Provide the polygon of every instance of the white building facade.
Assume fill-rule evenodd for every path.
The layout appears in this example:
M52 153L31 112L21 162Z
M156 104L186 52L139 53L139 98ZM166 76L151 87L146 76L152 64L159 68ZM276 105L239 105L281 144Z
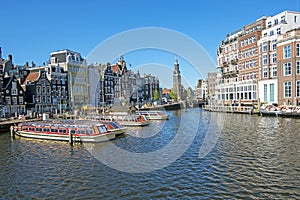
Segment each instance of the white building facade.
M218 65L217 70L216 103L224 105L225 104L233 104L237 101L242 104L246 105L257 104L261 102L272 104L278 104L279 100L278 99L278 67L278 59L277 40L279 36L293 29L300 27L300 13L292 11L285 11L273 16L263 17L258 19L250 25L245 26L240 30L226 36L226 40L221 43L217 50L217 57Z
M58 64L65 69L63 70L68 72L68 90L69 104L70 102L69 109L81 109L83 105L89 104L89 85L88 68L86 59L82 57L80 53L66 49L65 50L61 50L54 52L50 53L50 64Z
M278 104L278 76L277 55L278 57L277 48L277 40L278 36L284 34L289 30L296 28L300 26L300 13L291 11L285 11L273 16L267 17L266 22L266 29L262 31L262 38L258 41L259 51L259 64L260 68L259 73L258 89L260 101L269 104Z

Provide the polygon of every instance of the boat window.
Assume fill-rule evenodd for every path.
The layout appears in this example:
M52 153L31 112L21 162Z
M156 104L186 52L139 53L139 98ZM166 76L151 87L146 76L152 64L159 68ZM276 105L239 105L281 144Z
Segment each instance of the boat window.
M92 129L90 128L89 127L86 131L87 134L92 134Z
M75 134L75 130L71 130L71 133L74 134Z
M106 130L105 126L99 126L98 128L100 132L100 133L104 133L108 131Z
M37 128L36 129L37 132L42 132L42 128L39 127Z
M50 132L50 129L49 128L45 128L44 127L43 132Z
M59 133L66 133L66 129L61 129L60 128Z
M58 130L56 129L51 129L51 132L58 132Z
M119 126L114 122L110 122L111 125L115 128L119 128Z
M78 130L78 132L77 130L78 134L85 134L85 130Z

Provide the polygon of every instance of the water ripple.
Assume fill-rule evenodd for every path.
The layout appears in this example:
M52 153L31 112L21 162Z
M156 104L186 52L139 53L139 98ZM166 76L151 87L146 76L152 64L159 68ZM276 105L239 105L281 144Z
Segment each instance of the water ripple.
M221 134L216 144L206 157L199 159L198 154L209 125L212 125L210 113L200 111L200 125L196 137L188 150L178 159L167 167L149 173L133 174L118 171L110 168L100 162L91 155L84 145L75 144L72 148L67 143L43 141L18 138L12 141L8 133L0 135L0 199L157 199L300 199L300 136L299 132L300 126L300 120L296 119L274 118L265 118L258 116L219 113L225 120ZM174 137L180 121L180 112L174 113L170 112L171 119L165 122L162 130L159 123L153 124L158 132L154 133L145 129L132 129L131 134L113 141L115 145L132 152L150 152L161 148L168 144ZM188 110L183 113L191 116L191 126L186 127L180 132L189 138L189 131L193 130L192 123L196 113L192 110ZM89 146L96 152L109 147L104 143ZM156 161L145 158L145 162L153 163ZM162 155L167 159L169 155ZM177 148L182 147L178 144Z

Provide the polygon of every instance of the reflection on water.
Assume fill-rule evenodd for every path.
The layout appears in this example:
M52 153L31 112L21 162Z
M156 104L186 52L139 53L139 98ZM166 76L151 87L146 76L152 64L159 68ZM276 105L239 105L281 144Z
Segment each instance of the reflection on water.
M10 139L9 133L0 135L0 199L28 199L32 198L61 199L152 199L157 198L168 199L210 199L215 198L236 199L300 199L300 193L300 136L299 132L300 120L294 119L231 114L202 112L198 113L200 122L197 134L189 148L182 156L166 167L158 170L146 173L127 173L110 168L95 158L90 152L98 153L112 145L129 152L144 153L160 150L173 141L179 128L182 115L189 117L191 125L196 119L194 108L177 113L170 112L170 120L163 122L156 122L150 125L155 127L153 131L145 129L134 129L125 136L118 138L111 143L87 144L76 144L72 147L64 142L43 141L23 138ZM224 120L223 127L216 144L204 158L199 158L199 151L209 127L213 126L212 115L221 116ZM179 134L185 134L186 138L190 136L189 127L185 126ZM144 162L151 162L145 157ZM165 123L162 128L159 123ZM136 165L133 160L132 166Z

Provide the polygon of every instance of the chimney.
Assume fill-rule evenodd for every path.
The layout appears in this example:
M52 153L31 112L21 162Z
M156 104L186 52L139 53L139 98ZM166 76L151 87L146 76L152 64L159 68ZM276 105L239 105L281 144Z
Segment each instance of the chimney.
M10 55L12 54L8 55L8 60L12 61L12 55Z

